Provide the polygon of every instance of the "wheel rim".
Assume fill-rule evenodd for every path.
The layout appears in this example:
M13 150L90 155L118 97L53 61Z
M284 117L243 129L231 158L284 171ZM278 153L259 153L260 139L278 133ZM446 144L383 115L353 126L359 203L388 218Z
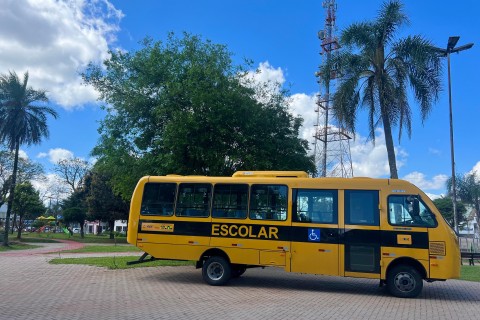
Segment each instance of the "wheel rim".
M209 265L207 269L207 274L210 279L214 280L218 280L222 278L224 274L224 270L223 266L219 263L218 262L214 262L210 264Z
M413 290L416 286L416 282L414 277L409 273L401 272L403 273L398 273L395 277L394 282L397 289L403 292L409 292Z

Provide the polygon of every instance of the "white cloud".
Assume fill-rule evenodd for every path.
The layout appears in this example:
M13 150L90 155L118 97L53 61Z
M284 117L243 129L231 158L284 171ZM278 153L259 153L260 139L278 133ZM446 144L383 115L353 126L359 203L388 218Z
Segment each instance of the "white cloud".
M446 195L444 194L438 194L426 193L427 196L432 200L438 199L443 197Z
M50 149L48 153L49 161L52 163L58 163L58 161L66 159L71 159L75 156L74 155L72 151L60 148L56 148L54 149Z
M255 72L250 72L251 77L258 83L277 83L281 85L285 84L285 79L283 71L280 67L276 68L270 65L271 64L267 61L259 63L259 66Z
M441 190L445 189L445 184L448 179L448 175L441 174L434 176L430 181L426 175L420 172L415 171L406 175L402 179L406 180L412 183L418 187L423 190Z
M44 176L44 179L38 180L33 180L32 184L37 191L39 191L42 201L48 206L50 199L53 201L60 201L68 197L69 193L71 192L70 189L63 180L57 174L51 173Z
M19 157L24 159L27 160L29 158L27 154L24 150L19 149Z
M350 141L350 146L353 170L354 176L359 177L365 176L366 177L388 177L390 172L386 147L384 133L383 129L376 129L375 144L370 140L357 134L355 139ZM408 155L406 151L398 145L395 149L397 165L397 169L400 169L404 164Z
M123 16L122 12L114 8L112 4L107 0L5 0L1 6L7 10L0 10L0 66L16 71L21 77L26 70L30 75L29 84L36 89L43 89L47 91L50 98L59 104L68 109L96 100L97 94L93 88L82 84L82 80L78 73L85 68L90 61L99 62L108 57L108 45L115 41L115 34L119 29L119 23Z
M480 181L480 161L478 161L474 166L470 172L468 173L471 174L475 173L476 179L478 181Z
M304 120L302 128L300 130L300 137L309 141L313 141L313 137L315 133L315 126L317 119L318 113L315 112L316 107L316 95L309 95L301 93L299 94L295 94L290 97L290 101L289 106L291 112L295 115L300 115Z
M42 152L38 154L37 157L38 158L45 158L49 155L46 153Z
M257 69L246 72L245 77L240 79L244 85L248 87L253 87L257 89L256 94L256 100L263 102L268 102L271 97L271 93L278 93L285 81L285 78L283 74L283 71L280 67L276 68L270 65L268 61L260 63ZM257 90L261 88L266 90Z

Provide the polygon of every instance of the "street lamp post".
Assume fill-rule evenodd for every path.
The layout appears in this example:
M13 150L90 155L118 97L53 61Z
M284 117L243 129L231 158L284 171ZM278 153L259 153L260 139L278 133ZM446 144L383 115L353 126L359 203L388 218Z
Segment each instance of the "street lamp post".
M449 104L450 135L451 155L452 182L452 200L453 204L454 226L455 231L458 233L458 222L456 200L456 180L455 169L454 146L453 121L452 99L451 88L451 79L450 56L451 53L455 53L472 48L474 44L470 43L465 45L454 48L460 37L458 36L452 36L448 38L447 49L436 48L440 53L442 57L447 57L448 65L448 82Z

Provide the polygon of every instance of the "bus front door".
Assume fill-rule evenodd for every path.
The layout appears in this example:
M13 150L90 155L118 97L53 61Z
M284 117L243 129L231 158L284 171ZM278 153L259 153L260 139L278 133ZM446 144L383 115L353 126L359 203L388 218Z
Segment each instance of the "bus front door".
M341 234L340 239L344 270L342 275L355 277L380 278L380 258L381 238L380 225L379 194L379 190L344 190L340 196L342 199L344 216L340 220L340 226Z

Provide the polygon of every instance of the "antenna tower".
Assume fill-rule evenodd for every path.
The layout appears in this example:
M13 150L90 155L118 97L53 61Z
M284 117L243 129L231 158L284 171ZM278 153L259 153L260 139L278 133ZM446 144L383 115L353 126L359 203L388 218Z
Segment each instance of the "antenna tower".
M320 70L316 74L320 88L319 94L317 97L317 105L315 111L317 114L317 120L315 125L314 146L314 154L317 171L318 176L325 177L329 176L336 177L353 177L353 170L350 149L350 141L353 136L338 124L331 111L333 100L333 88L339 76L338 71L330 68L328 77L324 77ZM321 49L322 63L328 65L334 54L335 50L340 48L337 37L335 36L336 6L335 0L324 0L322 5L326 12L325 25L325 29L318 32L318 36L321 42Z

